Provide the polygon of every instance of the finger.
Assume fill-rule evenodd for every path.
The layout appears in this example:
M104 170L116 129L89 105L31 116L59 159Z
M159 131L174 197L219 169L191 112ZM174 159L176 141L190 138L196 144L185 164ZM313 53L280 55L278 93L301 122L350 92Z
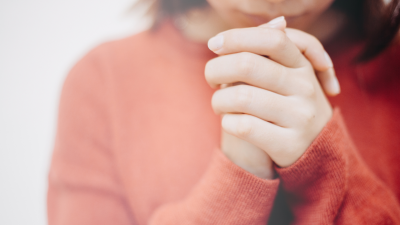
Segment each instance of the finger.
M205 77L210 86L215 87L221 84L226 84L231 83L242 82L274 92L284 95L290 95L296 93L299 86L298 83L300 82L301 76L290 76L292 69L283 66L269 59L252 53L244 52L222 56L212 59L206 64L205 71Z
M290 110L294 108L289 99L285 97L269 91L248 85L239 85L221 89L215 92L212 98L212 107L217 114L236 113L242 113L249 114L282 127L288 127L294 123L292 114L295 114Z
M334 66L329 56L326 52L323 46L317 38L309 34L302 31L296 29L286 28L286 33L288 37L299 49L311 63L316 71L325 71Z
M282 31L285 32L285 29L287 25L286 21L284 16L280 16L272 20L265 24L263 24L257 27L270 28L277 29Z
M322 87L327 95L332 96L334 96L340 93L340 86L338 80L336 76L333 68L331 68L327 70L322 72L317 72L317 76Z
M334 96L340 93L340 86L333 68L333 64L331 59L321 44L318 39L311 35L299 30L287 28L286 33L292 41L300 50L305 56L309 60L313 67L317 72L318 77L324 90L327 95Z
M251 28L232 29L219 34L209 40L208 45L211 50L220 55L224 55L242 52L249 52L266 56L282 65L293 68L297 68L309 65L308 61L299 50L296 46L286 35L283 31L277 29L253 27Z
M284 149L288 132L288 128L283 128L250 115L242 114L225 114L222 119L222 128L228 133L246 141L253 144L258 147L262 149L276 162L277 157L280 151ZM283 139L279 140L280 136Z

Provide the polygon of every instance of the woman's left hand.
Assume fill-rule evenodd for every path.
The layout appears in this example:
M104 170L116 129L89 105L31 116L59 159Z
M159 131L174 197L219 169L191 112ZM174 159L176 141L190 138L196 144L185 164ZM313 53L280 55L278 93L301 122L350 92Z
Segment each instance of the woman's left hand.
M240 84L217 90L212 99L212 104L214 111L220 114L224 114L222 121L222 127L226 132L257 146L266 152L278 166L285 167L292 165L305 151L321 131L332 115L332 109L319 83L313 67L309 61L282 30L260 27L235 29L224 32L211 39L209 43L210 49L221 56L209 61L206 66L206 78L209 84L214 87L223 84L238 83Z

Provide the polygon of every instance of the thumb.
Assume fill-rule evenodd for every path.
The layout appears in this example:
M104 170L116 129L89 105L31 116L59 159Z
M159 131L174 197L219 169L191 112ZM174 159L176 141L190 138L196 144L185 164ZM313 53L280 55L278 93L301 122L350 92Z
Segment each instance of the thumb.
M340 86L334 70L332 61L322 45L318 39L311 35L299 30L287 28L286 30L286 34L289 38L298 48L310 62L315 70L318 78L326 94L330 96L334 96L340 93Z
M285 32L285 29L287 24L284 16L280 16L272 20L265 24L260 25L259 27L264 28L270 28L277 29L281 30Z
M330 96L334 96L340 93L340 86L334 71L332 62L329 56L324 49L321 43L313 36L301 31L289 28L285 29L287 24L283 15L274 19L265 24L258 26L264 28L269 28L278 29L284 31L292 42L296 45L299 49L310 62L317 73L317 76L326 94Z

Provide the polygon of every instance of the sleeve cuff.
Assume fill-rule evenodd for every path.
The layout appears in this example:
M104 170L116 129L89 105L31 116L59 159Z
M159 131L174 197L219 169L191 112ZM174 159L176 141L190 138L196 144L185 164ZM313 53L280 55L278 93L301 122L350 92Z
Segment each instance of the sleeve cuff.
M185 200L176 204L173 209L166 206L168 208L161 209L164 219L170 221L179 221L179 224L223 224L236 225L248 224L265 225L269 217L279 185L279 179L269 180L262 179L244 170L231 162L218 148L213 155L209 168L197 185ZM174 218L165 218L172 216L176 212L181 212Z
M269 216L278 189L279 183L279 179L269 180L262 179L244 170L232 162L217 148L214 154L211 164L198 189L195 191L199 197L199 203L204 204L200 209L204 209L203 215L207 215L219 224L265 224Z
M275 167L275 168L281 179L285 190L295 192L300 189L313 186L313 183L319 182L322 180L334 180L337 178L342 178L346 175L345 170L347 162L343 149L348 149L351 142L341 115L340 108L335 108L332 117L321 132L301 157L291 166L284 168Z

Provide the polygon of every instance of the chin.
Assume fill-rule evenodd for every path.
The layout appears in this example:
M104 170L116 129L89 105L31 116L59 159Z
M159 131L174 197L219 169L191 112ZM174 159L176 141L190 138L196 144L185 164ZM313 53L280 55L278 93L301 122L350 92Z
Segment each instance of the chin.
M230 19L231 23L235 28L252 27L258 26L267 23L271 20L282 15L275 16L271 17L263 16L264 17L258 16L257 16L241 13L243 14L234 18L233 17ZM313 22L318 15L317 15L306 13L303 14L298 16L286 16L284 15L287 22L287 27L288 27L301 30L306 30Z

